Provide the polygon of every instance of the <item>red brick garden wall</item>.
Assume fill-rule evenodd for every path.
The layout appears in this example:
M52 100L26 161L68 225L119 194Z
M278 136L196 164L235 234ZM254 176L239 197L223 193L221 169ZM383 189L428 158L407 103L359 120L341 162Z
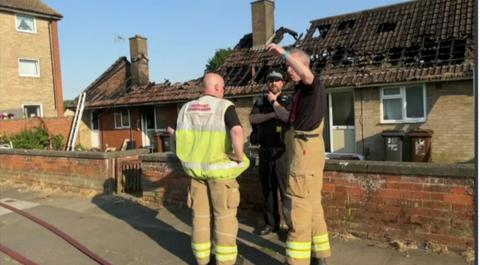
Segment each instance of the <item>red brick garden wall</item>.
M475 214L474 194L475 190L474 166L470 165L393 162L365 161L339 161L331 160L326 162L323 191L323 206L330 231L353 234L359 237L383 241L398 240L407 241L422 245L428 241L442 244L454 249L462 250L474 246ZM190 179L184 173L175 155L165 153L145 154L146 150L136 150L109 153L15 150L0 150L0 179L62 187L71 190L114 191L116 181L119 177L119 166L126 162L140 160L143 174L142 185L144 198L161 204L166 203L184 206ZM250 168L239 178L241 197L241 210L262 210L262 194L255 168Z
M474 165L444 165L421 163L359 161L347 162L327 160L322 196L324 209L330 231L353 234L359 237L383 241L397 240L410 241L420 245L429 241L445 245L451 248L461 250L474 246ZM141 156L142 163L144 196L160 203L166 202L185 205L189 182L176 158L162 154ZM263 201L260 184L256 175L256 171L253 167L239 177L241 200L240 208L244 210L261 210Z
M40 126L43 121L47 129L51 134L59 134L63 135L64 139L68 139L68 136L71 125L72 119L74 117L64 117L60 118L31 118L27 119L5 120L0 120L0 134L12 135L21 132L22 130L31 129Z
M377 174L325 171L323 194L323 205L330 229L343 232L348 232L362 238L413 241L420 243L430 241L446 245L453 248L464 249L468 246L474 248L474 183L473 178L443 177L415 175Z
M51 187L58 187L66 190L77 191L82 191L80 190L101 192L106 191L113 192L115 187L115 182L118 177L116 167L122 161L138 159L138 155L147 151L145 150L134 150L122 152L103 153L101 152L76 152L56 151L24 150L14 149L12 150L0 150L0 179L36 185L45 185Z

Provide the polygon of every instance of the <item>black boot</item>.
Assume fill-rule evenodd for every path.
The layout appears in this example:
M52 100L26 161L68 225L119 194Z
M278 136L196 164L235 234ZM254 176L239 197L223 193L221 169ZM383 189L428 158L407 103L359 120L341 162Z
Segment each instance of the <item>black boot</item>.
M261 230L260 230L258 234L262 236L268 235L272 233L272 232L276 232L277 230L273 227L269 225L267 225Z

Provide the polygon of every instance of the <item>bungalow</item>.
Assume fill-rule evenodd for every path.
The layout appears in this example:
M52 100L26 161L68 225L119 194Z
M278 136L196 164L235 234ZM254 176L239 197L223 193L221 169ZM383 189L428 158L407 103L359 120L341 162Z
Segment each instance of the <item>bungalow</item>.
M252 33L244 36L235 47L233 53L216 71L226 78L226 97L235 102L243 125L249 132L248 115L254 98L262 94L266 74L270 68L284 67L284 60L265 51L265 45L272 42L280 43L285 34L289 34L296 40L288 48L296 47L305 50L311 57L311 67L324 81L328 95L328 111L325 130L326 148L328 152L353 153L359 154L370 160L383 160L385 156L384 139L381 133L386 130L400 130L406 132L420 128L432 130L432 162L466 162L474 159L474 117L473 76L475 52L475 37L474 0L426 0L412 1L348 14L313 20L304 37L286 28L274 29L274 0L259 0L251 3L252 11ZM86 105L88 134L91 134L90 145L103 148L107 145L119 148L128 139L134 140L137 146L151 146L154 132L163 132L168 125L175 122L177 111L181 104L200 95L200 79L181 84L157 83L150 82L148 76L148 58L145 38L136 36L130 39L131 59L121 57L104 73L86 89L87 96ZM292 84L288 83L286 89L291 91Z

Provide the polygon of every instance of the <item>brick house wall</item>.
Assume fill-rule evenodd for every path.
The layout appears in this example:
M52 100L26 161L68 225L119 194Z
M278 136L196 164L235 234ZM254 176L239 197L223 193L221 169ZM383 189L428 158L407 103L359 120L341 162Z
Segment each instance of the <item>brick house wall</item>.
M359 237L382 241L399 240L411 242L420 246L428 241L445 245L452 249L463 250L474 247L475 216L474 165L442 165L426 163L393 162L373 161L339 161L331 160L326 162L322 195L323 207L330 232L349 233ZM141 154L143 178L143 199L161 204L166 203L185 206L190 178L184 174L180 164L174 154ZM257 174L257 168L251 167L239 177L241 199L240 210L259 211L263 210L261 188Z
M359 88L355 90L355 118L357 149L359 153L363 153L370 160L384 160L384 141L381 135L383 130L400 130L407 131L419 128L433 130L432 145L432 162L471 162L474 157L474 109L473 86L472 81L459 81L430 83L426 83L426 102L427 118L425 123L380 124L380 87Z
M63 116L63 109L61 114L57 113L54 81L54 77L52 71L52 44L50 41L50 21L36 17L36 23L37 33L30 33L18 32L16 29L16 16L12 13L0 12L0 34L3 40L8 40L8 44L2 46L0 50L0 95L0 110L22 110L22 104L37 104L42 106L43 112L43 117L52 117ZM40 67L40 77L19 77L19 58L38 59ZM62 97L61 92L58 96Z
M115 129L114 120L114 110L110 109L103 109L98 110L99 116L100 140L100 144L103 149L107 145L110 147L116 147L119 151L125 139L130 139L130 129ZM162 121L163 125L157 124L156 132L166 129L164 125L169 126L173 126L176 124L177 112L177 103L158 106L156 106L159 110L161 117L157 117L157 120ZM82 146L88 149L92 147L91 128L91 114L92 110L85 110L83 116L81 125L79 131L79 141ZM143 144L142 139L141 122L140 120L141 112L146 111L142 106L137 108L129 108L132 128L132 137L136 142L137 148L141 148ZM150 145L155 145L155 138L154 136ZM156 107L152 106L148 111L154 111Z
M130 114L130 122L131 130L127 128L123 129L115 129L114 110L108 110L104 112L103 111L99 117L100 131L100 142L102 146L115 147L120 150L125 139L130 139L131 134L132 138L136 143L137 148L140 148L142 144L142 139L140 123L140 117L139 112L137 108L129 108Z

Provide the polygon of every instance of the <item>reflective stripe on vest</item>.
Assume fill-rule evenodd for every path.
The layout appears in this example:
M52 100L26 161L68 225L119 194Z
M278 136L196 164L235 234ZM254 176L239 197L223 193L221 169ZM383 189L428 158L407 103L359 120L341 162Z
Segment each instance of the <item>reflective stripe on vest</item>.
M177 143L176 148L177 155L180 160L185 171L189 176L199 179L230 179L235 178L243 172L249 165L249 160L245 155L242 163L237 163L231 160L227 155L233 152L232 144L224 122L224 116L226 111L229 106L234 105L230 101L209 96L203 96L197 100L191 101L185 104L180 111L177 122L176 139Z
M296 259L309 259L311 256L311 242L303 242L287 241L286 244L286 255L291 258Z

